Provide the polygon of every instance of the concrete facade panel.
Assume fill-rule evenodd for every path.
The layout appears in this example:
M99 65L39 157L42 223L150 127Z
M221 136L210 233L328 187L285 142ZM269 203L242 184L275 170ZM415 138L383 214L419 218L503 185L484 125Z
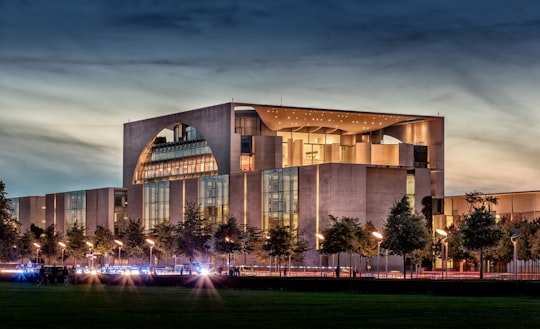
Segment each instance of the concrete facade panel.
M370 220L378 229L382 229L391 207L406 194L406 178L407 172L405 169L391 168L381 168L367 167L366 208L366 220Z
M183 202L182 204L183 196L183 191L184 181L170 181L170 193L169 212L170 220L171 224L176 225L182 221L183 207Z

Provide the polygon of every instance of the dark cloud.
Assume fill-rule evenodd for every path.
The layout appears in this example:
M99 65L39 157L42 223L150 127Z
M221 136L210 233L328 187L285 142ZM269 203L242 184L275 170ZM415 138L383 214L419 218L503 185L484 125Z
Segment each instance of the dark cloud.
M365 109L372 111L446 115L448 148L447 186L457 190L470 180L454 160L472 143L481 150L493 149L494 155L464 153L480 166L492 168L492 162L505 160L498 154L508 154L509 162L531 171L538 161L533 141L539 138L529 123L538 121L536 89L539 73L540 4L530 1L475 0L435 1L420 0L402 1L354 0L332 1L242 1L95 0L91 1L54 0L0 1L0 137L2 141L0 171L15 175L17 168L25 168L39 184L56 184L55 191L89 182L80 172L119 183L110 173L119 172L122 122L228 101L232 98L265 103L294 102L300 106ZM453 147L452 138L458 138L463 145Z

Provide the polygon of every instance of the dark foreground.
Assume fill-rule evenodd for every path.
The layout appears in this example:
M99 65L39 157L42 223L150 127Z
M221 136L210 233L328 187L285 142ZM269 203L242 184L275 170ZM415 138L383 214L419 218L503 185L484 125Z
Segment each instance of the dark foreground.
M116 285L111 286L99 284L85 285L46 285L38 286L27 283L1 282L0 287L0 324L2 328L209 328L458 328L538 328L540 324L540 299L525 297L463 297L435 296L428 294L391 295L363 294L352 292L297 292L274 290L252 290Z

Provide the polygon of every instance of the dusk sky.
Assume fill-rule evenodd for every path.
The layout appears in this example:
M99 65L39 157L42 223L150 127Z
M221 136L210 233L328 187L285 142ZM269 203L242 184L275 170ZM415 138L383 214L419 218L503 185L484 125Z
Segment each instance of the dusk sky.
M462 194L474 190L490 193L540 189L540 87L540 1L456 1L418 0L312 1L276 0L272 1L46 0L0 0L0 180L5 181L8 198L107 187L121 187L123 123L232 101L390 113L444 116L446 123L446 195Z

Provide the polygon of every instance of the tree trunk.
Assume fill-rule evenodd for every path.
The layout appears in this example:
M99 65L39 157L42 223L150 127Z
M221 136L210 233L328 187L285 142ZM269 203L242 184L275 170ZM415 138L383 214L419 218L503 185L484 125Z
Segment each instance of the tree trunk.
M403 259L403 278L406 279L406 257L404 253L402 257Z
M479 263L480 269L480 279L483 279L483 249L480 249L480 265Z
M337 262L336 273L336 277L339 278L340 276L340 253L338 253L337 256Z

